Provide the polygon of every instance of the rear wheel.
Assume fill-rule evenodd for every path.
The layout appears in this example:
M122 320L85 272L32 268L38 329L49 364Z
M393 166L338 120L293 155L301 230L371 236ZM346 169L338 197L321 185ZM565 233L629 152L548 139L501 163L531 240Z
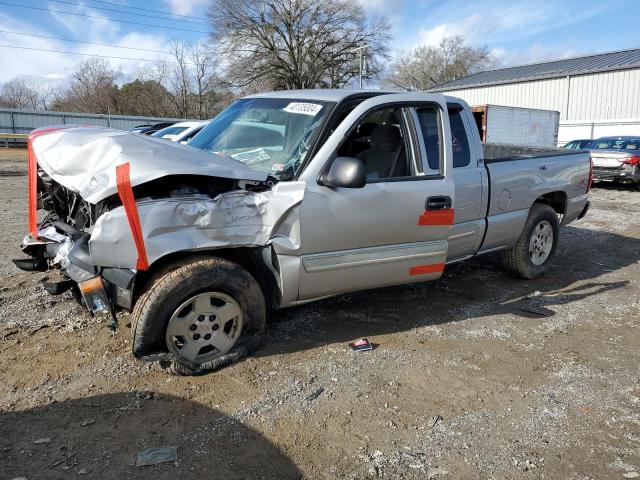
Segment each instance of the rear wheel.
M256 280L242 267L232 262L217 258L194 260L180 265L155 279L140 297L133 312L133 354L139 357L161 359L160 365L171 373L182 375L200 374L215 370L234 362L247 355L261 343L264 335L266 310L264 297Z
M556 251L559 235L559 225L557 213L550 206L543 204L534 204L530 211L526 224L516 244L513 248L503 251L502 257L505 267L513 273L523 278L530 279L537 278L545 272Z

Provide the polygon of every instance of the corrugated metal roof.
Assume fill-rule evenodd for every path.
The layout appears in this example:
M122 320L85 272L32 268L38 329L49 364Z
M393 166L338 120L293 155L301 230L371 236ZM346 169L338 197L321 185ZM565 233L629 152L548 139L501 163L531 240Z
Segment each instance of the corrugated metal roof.
M509 83L546 79L563 77L567 76L636 68L640 68L640 48L565 59L492 70L481 72L434 87L429 91L445 91Z

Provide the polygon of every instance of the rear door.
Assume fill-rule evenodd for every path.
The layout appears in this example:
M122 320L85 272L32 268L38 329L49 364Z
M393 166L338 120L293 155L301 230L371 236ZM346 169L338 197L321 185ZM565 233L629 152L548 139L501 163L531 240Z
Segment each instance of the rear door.
M304 199L300 207L301 266L298 299L305 300L343 292L434 279L441 276L447 256L449 237L454 216L454 186L450 177L451 159L451 146L446 107L442 95L420 94L383 95L363 102L342 122L311 162L301 177L307 184ZM367 170L367 184L362 188L331 188L317 184L317 178L337 156L353 156L362 160ZM392 138L398 139L398 148L393 144ZM421 109L421 116L416 115L416 107Z

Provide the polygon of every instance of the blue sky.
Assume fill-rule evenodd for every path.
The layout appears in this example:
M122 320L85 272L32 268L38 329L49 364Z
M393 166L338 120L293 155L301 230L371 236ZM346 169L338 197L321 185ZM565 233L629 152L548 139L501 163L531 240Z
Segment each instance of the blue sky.
M397 55L416 46L437 44L443 37L456 34L464 35L472 45L486 46L495 54L499 64L506 66L604 51L640 47L638 31L639 0L582 1L578 0L537 1L509 0L444 1L428 0L360 0L367 10L375 14L388 15L393 26L392 54ZM163 56L158 51L166 50L172 39L191 41L206 40L208 27L204 16L209 0L58 0L0 0L0 45L17 46L40 50L24 50L0 47L0 83L19 75L52 81L64 81L78 62L89 57L44 50L150 59ZM140 60L111 59L112 64L121 69L125 80L148 69L151 63ZM120 48L68 42L42 36L89 42L116 45ZM173 16L157 12L172 12Z

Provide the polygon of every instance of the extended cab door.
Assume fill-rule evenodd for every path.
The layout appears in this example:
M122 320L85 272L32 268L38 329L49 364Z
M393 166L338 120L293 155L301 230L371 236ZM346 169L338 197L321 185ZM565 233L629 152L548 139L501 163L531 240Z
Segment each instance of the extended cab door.
M447 256L448 240L454 219L454 188L450 174L452 154L446 103L441 95L418 93L383 95L367 100L354 109L336 129L300 177L306 184L305 196L300 208L300 244L301 266L298 299L303 300L349 291L434 279L442 274ZM332 188L318 184L318 178L339 155L358 158L364 163L367 176L366 186L360 188Z

